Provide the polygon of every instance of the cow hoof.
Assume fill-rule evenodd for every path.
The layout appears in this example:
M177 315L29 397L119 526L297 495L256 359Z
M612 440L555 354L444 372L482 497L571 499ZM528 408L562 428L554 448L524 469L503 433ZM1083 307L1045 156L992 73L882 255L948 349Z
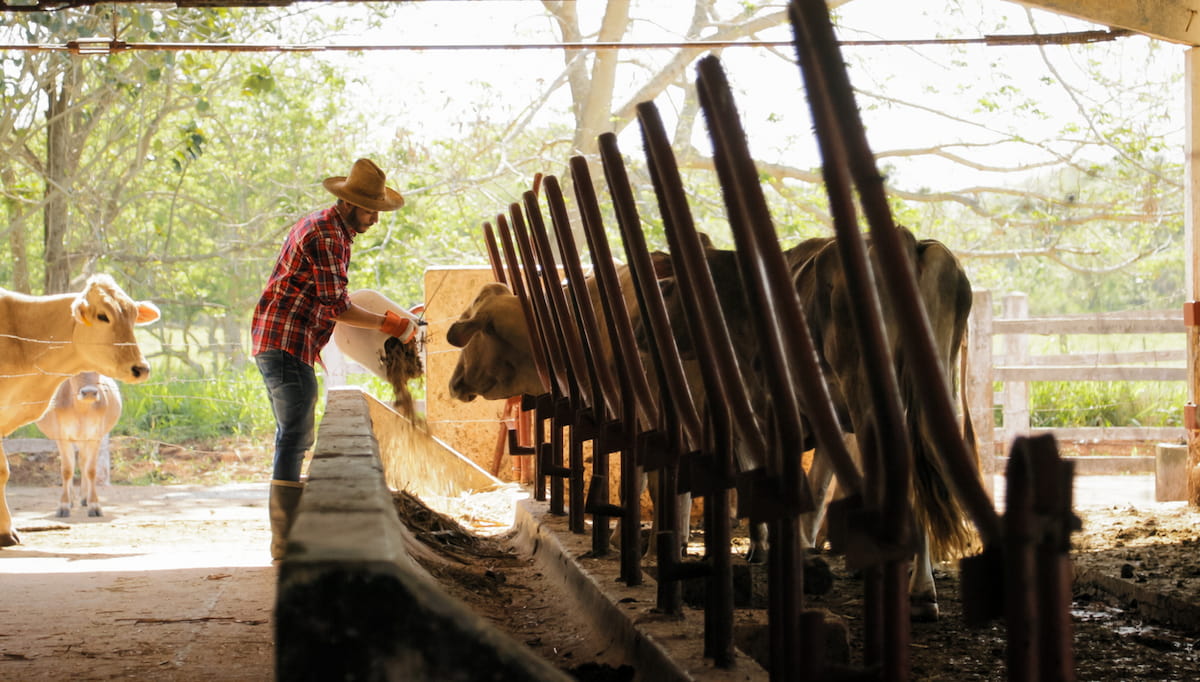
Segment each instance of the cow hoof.
M915 600L910 603L910 617L913 622L935 622L939 620L939 609L936 601L926 600Z
M19 538L15 530L8 533L0 533L0 547L4 547L13 546L19 544L20 542Z
M60 506L56 512L56 516L60 518L68 518L70 515L70 506Z
M767 551L761 547L757 547L752 544L746 554L745 559L747 563L758 565L766 563L767 558Z
M101 509L97 506L93 506L88 508L88 517L101 517L102 515Z
M828 564L824 559L814 556L805 557L803 568L803 593L811 595L822 595L828 593L833 587L834 576Z

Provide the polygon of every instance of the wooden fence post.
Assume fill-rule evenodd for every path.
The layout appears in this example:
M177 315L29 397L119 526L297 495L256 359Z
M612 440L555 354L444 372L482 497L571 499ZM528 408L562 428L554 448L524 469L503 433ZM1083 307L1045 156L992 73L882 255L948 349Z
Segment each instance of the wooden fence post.
M1002 446L1007 450L1017 436L1027 434L1030 428L1029 393L1029 382L1005 380L1003 388L1003 427L1004 437ZM1005 356L1004 364L1010 366L1019 366L1029 364L1029 342L1027 334L1005 334L1004 347ZM1004 296L1002 300L1002 317L1006 319L1028 319L1028 296L1018 291Z
M1184 198L1185 270L1187 301L1184 312L1190 314L1192 324L1187 325L1187 403L1184 413L1188 437L1187 490L1188 503L1191 508L1200 507L1200 427L1197 416L1198 391L1200 391L1200 327L1196 323L1197 303L1200 299L1200 269L1197 265L1197 255L1200 251L1200 238L1196 235L1200 229L1200 201L1195 190L1200 186L1200 161L1196 154L1200 145L1200 50L1194 47L1184 53L1186 98L1185 139L1185 182L1182 193Z
M964 393L978 442L981 474L988 494L994 498L994 478L997 471L997 462L995 438L993 361L992 354L993 323L992 294L986 290L974 290L972 307L968 324L966 357L967 369L960 388Z

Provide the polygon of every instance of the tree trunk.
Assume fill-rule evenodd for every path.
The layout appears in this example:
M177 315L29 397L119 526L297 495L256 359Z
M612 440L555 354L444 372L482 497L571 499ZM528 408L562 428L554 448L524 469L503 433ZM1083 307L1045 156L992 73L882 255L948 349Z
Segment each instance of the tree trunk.
M45 265L44 294L66 293L70 287L71 267L66 238L68 231L68 197L71 183L69 158L71 134L71 118L69 114L73 97L77 87L78 68L73 62L64 69L61 85L49 81L45 87L49 104L47 112L47 154L45 171L46 185L46 200L44 210L44 243Z
M12 273L10 281L5 284L6 288L23 293L31 293L28 263L28 252L25 227L29 217L29 213L21 201L12 197L5 199L9 237L8 241L12 258ZM0 170L0 179L5 187L14 188L16 183L15 174L10 166L6 166Z
M576 126L573 144L575 152L584 154L596 151L598 136L613 129L610 118L615 77L620 55L618 50L598 50L587 52L576 50L564 50L564 56L572 98ZM601 42L619 42L629 28L629 0L610 0L606 6L605 13L596 41ZM543 5L556 20L563 43L581 43L584 38L574 2L557 2L543 0ZM591 70L587 69L591 55Z
M599 50L594 53L589 86L582 101L576 100L578 109L576 130L573 146L576 152L582 154L595 153L598 146L597 139L600 134L612 131L611 114L616 71L620 53L616 50ZM610 0L607 4L597 42L618 42L627 31L630 23L629 10L629 0Z

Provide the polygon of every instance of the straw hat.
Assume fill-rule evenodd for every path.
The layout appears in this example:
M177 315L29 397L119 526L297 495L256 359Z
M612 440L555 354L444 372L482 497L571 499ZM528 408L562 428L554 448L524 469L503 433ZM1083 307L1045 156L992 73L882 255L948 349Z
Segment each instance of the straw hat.
M348 176L339 176L327 178L323 182L323 186L335 196L361 208L374 211L391 211L401 208L404 203L403 197L396 191L386 186L386 175L372 160L360 157L354 164Z

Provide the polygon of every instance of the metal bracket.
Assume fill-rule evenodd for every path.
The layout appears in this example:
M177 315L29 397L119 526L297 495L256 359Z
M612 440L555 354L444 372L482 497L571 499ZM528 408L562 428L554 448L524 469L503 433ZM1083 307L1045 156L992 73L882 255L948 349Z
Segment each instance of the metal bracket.
M1189 301L1184 303L1183 308L1183 322L1185 326L1190 327L1200 326L1200 301Z

